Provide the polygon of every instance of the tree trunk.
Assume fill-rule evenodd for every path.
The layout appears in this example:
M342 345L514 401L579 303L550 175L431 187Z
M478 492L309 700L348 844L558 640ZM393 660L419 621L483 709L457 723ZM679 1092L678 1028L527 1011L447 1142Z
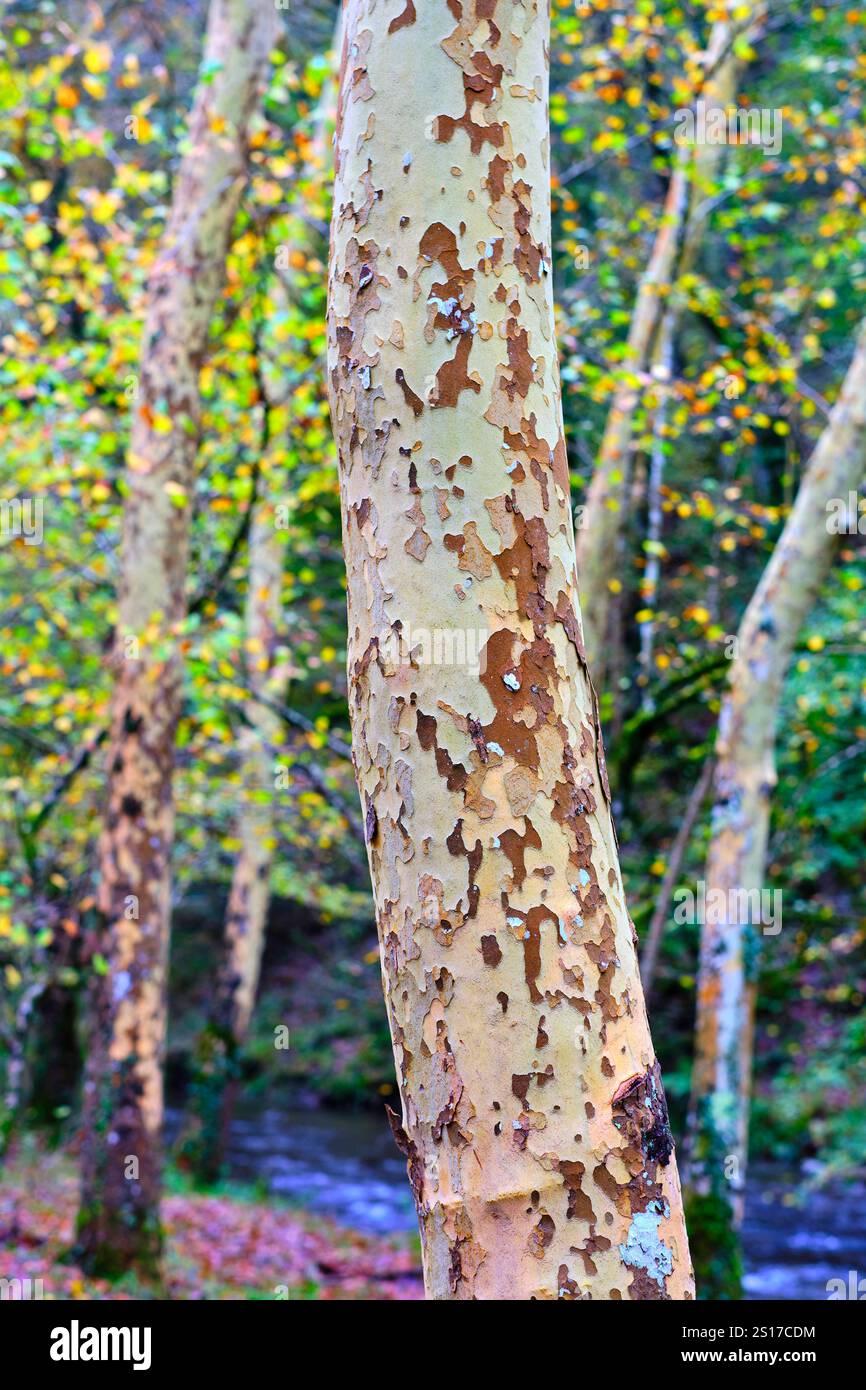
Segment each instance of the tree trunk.
M195 1073L191 1088L192 1125L183 1147L184 1156L201 1182L214 1183L221 1175L240 1064L258 986L270 895L270 877L275 844L276 820L274 762L283 741L282 720L271 704L285 694L285 674L278 659L278 638L282 613L282 586L285 538L276 528L273 498L266 495L256 504L249 537L249 561L245 624L249 697L238 742L241 781L237 826L240 848L235 863L226 914L224 947L219 965L212 1017L195 1044Z
M721 1242L721 1233L741 1220L746 1164L756 965L760 936L755 911L764 876L772 790L776 780L774 757L775 732L783 681L796 640L830 569L837 541L827 511L832 498L842 503L862 481L866 467L866 330L864 326L839 397L802 478L797 499L740 626L735 657L719 720L714 787L713 836L706 869L706 921L702 927L690 1137L689 1202L701 1235L702 1291L711 1297L739 1297L739 1261L735 1242Z
M662 492L664 477L670 401L672 390L678 317L670 307L664 311L659 329L655 358L660 378L656 386L657 398L653 423L653 434L647 488L647 508L646 559L640 586L642 604L655 608L661 574L661 542L663 527L663 511ZM652 675L655 617L654 613L639 623L639 665L644 680L643 709L650 709L649 685Z
M662 218L647 269L640 283L629 329L620 380L611 403L596 464L588 490L582 524L578 532L577 553L581 590L584 597L586 648L593 678L600 689L605 685L611 590L609 585L616 576L619 537L624 520L623 507L631 465L630 452L635 415L649 366L660 315L674 276L688 201L690 157L680 150L672 172Z
M600 690L606 685L612 580L616 578L631 462L630 452L635 416L653 355L665 303L678 272L691 267L698 253L703 221L700 205L712 185L724 147L709 144L677 149L664 208L647 268L639 285L629 329L620 380L612 400L577 539L578 569L585 613L586 651L593 680ZM740 65L731 48L738 32L755 22L754 18L733 24L726 18L713 24L703 62L705 73L699 94L706 102L725 109L734 99ZM672 339L676 330L668 323L668 334Z
M287 478L267 456L262 460L262 479L248 539L249 561L245 622L249 697L239 743L241 798L236 827L241 846L235 863L226 914L224 951L220 963L213 1013L196 1044L195 1073L192 1085L192 1122L182 1153L201 1182L214 1183L221 1175L243 1049L258 988L270 896L270 880L275 844L276 812L274 770L275 754L284 744L284 726L279 710L286 693L286 664L278 659L278 638L283 625L281 595L287 532L278 528L274 505ZM285 385L280 343L269 331L270 318L279 323L300 298L295 262L291 256L274 280L261 342L264 410L280 404ZM302 188L311 177L326 178L330 157L328 136L334 125L336 77L323 83ZM301 215L304 210L296 196L295 215L289 221L288 230L292 249L306 254L321 253L320 239Z
M683 1299L693 1297L690 1264L663 1089L649 1034L612 826L603 748L581 631L551 293L546 6L487 0L429 0L424 5L348 0L338 125L329 314L329 386L340 461L348 580L350 699L355 760L379 925L383 978L402 1104L395 1128L405 1152L420 1217L426 1290L430 1299Z
M652 998L657 964L665 926L669 918L672 898L678 882L683 863L695 825L711 784L714 762L711 756L706 759L688 799L670 854L669 861L653 912L640 959L641 974L645 997L649 1004Z
M258 103L275 25L275 8L252 0L212 0L205 43L204 66L191 117L188 150L180 165L162 251L150 274L141 370L128 462L116 656L117 674L108 757L108 806L100 847L103 974L98 982L85 1097L82 1190L78 1237L82 1256L92 1270L155 1269L160 1245L158 1213L166 968L170 923L170 859L173 830L172 781L175 736L182 696L182 665L178 639L186 613L185 587L189 524L200 409L198 380L235 215L245 181L250 121Z

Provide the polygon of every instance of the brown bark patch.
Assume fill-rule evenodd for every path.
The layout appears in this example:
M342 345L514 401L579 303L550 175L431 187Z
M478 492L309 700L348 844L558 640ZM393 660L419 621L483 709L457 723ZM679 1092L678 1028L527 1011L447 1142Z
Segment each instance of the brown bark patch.
M417 18L415 6L412 0L407 0L405 8L400 14L393 18L389 24L388 29L389 34L397 32L402 28L409 27L415 23Z

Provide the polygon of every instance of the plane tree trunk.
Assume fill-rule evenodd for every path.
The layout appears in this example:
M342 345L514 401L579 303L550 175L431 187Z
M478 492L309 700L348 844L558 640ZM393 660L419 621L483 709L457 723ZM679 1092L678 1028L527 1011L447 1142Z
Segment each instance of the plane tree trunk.
M199 376L235 216L246 179L249 127L258 105L275 27L275 8L255 0L211 0L202 75L194 100L186 151L178 171L164 241L149 278L140 376L128 459L115 660L117 671L107 765L107 809L99 848L102 975L97 975L85 1100L78 1241L82 1259L93 1271L156 1270L160 1248L159 1209L166 967L170 926L170 861L173 833L172 782L175 737L182 699L182 664L178 638L185 617L188 538L200 411Z
M392 1123L407 1157L421 1228L426 1289L430 1299L685 1299L693 1297L690 1264L663 1088L649 1033L612 824L602 741L581 630L551 292L546 6L483 0L348 1L345 22L330 279L329 387L340 462L348 588L350 701L355 759L379 929L382 971L402 1107Z
M688 1206L699 1243L696 1258L702 1294L709 1297L739 1298L740 1266L736 1229L742 1219L751 1079L757 960L763 932L757 907L764 880L772 793L776 782L774 745L782 687L797 637L831 568L838 540L829 521L828 502L842 505L866 474L866 332L863 328L837 401L804 473L793 508L740 625L735 656L721 710L717 736L712 839L705 873L707 922L702 925L697 1000L696 1042L691 1106ZM777 936L780 923L764 921L762 926Z

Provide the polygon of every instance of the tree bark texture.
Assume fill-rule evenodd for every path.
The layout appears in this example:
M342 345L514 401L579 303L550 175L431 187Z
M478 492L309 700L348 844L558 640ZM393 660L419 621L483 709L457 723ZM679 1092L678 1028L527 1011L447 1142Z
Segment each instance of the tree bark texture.
M99 977L85 1099L82 1192L78 1235L84 1259L93 1267L154 1266L159 1248L160 1133L163 1107L161 1069L165 1028L165 977L170 925L170 859L173 833L172 780L175 736L182 698L182 665L177 636L185 617L188 537L200 413L199 376L235 216L246 177L249 126L259 102L275 27L275 7L253 0L211 0L203 63L163 244L149 277L141 372L127 468L116 656L117 672L107 766L107 808L100 849L103 976Z
M426 1288L430 1299L683 1299L692 1297L690 1264L665 1100L649 1033L612 824L603 748L581 631L551 291L546 5L498 0L349 0L345 19L330 279L328 380L340 462L348 584L350 697L354 753L378 918L383 977L402 1105L394 1127L407 1156L421 1227Z

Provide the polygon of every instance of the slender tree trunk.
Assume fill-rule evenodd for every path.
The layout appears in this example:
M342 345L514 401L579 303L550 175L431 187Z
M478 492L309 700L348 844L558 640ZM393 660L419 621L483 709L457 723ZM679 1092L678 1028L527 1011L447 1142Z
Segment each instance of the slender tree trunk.
M718 726L712 841L706 869L706 924L702 927L690 1136L689 1201L701 1239L702 1291L711 1297L739 1296L738 1246L724 1235L741 1220L746 1166L756 964L760 935L755 908L764 877L772 790L776 780L774 756L775 733L783 682L797 636L831 567L836 544L827 509L830 499L846 499L866 473L866 330L864 326L839 397L802 478L795 504L739 628L736 652Z
M85 1098L79 1245L91 1269L156 1268L160 1243L158 1219L166 969L170 924L170 860L173 831L172 784L175 733L181 705L182 669L178 637L186 612L185 586L191 498L200 409L198 380L233 223L245 181L250 120L258 104L275 26L275 7L255 0L211 0L202 74L191 117L188 147L178 173L164 244L150 276L140 381L129 452L119 604L117 674L108 757L108 805L100 847L103 976L99 977Z
M236 1047L245 1039L256 992L268 904L275 824L273 755L282 742L282 720L264 700L272 700L285 683L276 662L285 546L275 521L273 500L258 505L251 529L246 631L251 697L248 706L249 725L241 733L242 796L243 806L238 825L242 843L233 878L226 917L227 961L221 982L226 1018Z
M640 958L641 974L646 1001L651 1001L658 957L674 891L677 885L683 862L695 824L711 784L714 761L709 756L705 762L688 799L671 851L669 861L647 933L645 945Z
M662 311L652 353L654 364L660 369L659 398L655 410L648 488L647 558L641 584L642 605L656 608L661 574L661 543L663 523L661 496L665 466L665 444L680 317L676 296L672 296ZM679 278L692 271L699 258L708 206L725 153L725 146L704 143L694 148L686 218L677 268ZM708 75L702 90L702 100L715 108L728 109L734 102L742 65L732 48L733 32L728 22L718 22L714 25L705 59ZM654 614L640 624L640 668L648 684L651 677L656 620ZM645 685L644 706L648 698Z
M258 988L270 896L270 881L276 838L274 754L284 743L283 721L278 712L286 693L286 665L278 659L278 638L283 625L281 595L287 532L278 529L274 506L286 478L267 456L262 461L262 482L249 533L249 564L245 622L250 697L246 705L246 723L239 740L241 795L237 824L240 849L235 863L226 915L224 945L212 1015L197 1042L191 1102L192 1123L182 1151L201 1182L215 1182L222 1171L241 1060ZM309 164L301 181L305 187L311 177L325 178L330 160L328 137L334 126L336 77L324 82L311 142ZM264 323L262 333L262 374L265 411L280 403L285 386L280 346ZM269 308L277 321L300 302L298 274L292 255L273 282ZM288 223L293 252L322 253L320 239L303 217L296 197L296 214Z
M383 978L402 1104L395 1128L407 1157L421 1228L426 1288L430 1299L684 1299L693 1297L690 1264L664 1095L647 1023L613 832L602 741L583 647L552 311L547 100L548 9L535 3L348 0L338 125L329 318L329 366L332 412L340 459L348 581L350 698L354 751L380 935Z
M583 522L577 537L577 554L581 591L584 596L586 649L594 681L602 689L606 676L611 592L610 583L616 576L618 541L624 519L623 507L631 465L630 452L635 416L649 364L664 298L674 277L688 201L690 152L680 150L673 168L662 217L646 272L641 280L632 314L620 378L609 410L599 453L587 495Z
M672 388L677 318L669 308L663 315L658 335L658 344L655 358L661 374L656 387L658 396L653 423L653 433L647 489L647 536L646 559L640 587L642 604L655 608L661 574L661 540L663 528L662 490L664 475L669 407ZM655 626L655 613L639 623L639 661L641 672L645 680L643 706L649 708L650 698L648 688L651 677Z
M638 289L627 338L626 350L586 500L583 523L577 538L578 571L585 612L584 625L587 655L594 682L600 690L606 685L611 613L611 581L615 579L622 548L619 542L624 522L635 416L653 357L671 286L680 271L691 267L698 253L703 221L700 208L705 192L711 188L724 149L716 144L677 148L664 209L647 268ZM742 20L733 25L726 17L713 24L704 58L705 78L699 95L708 103L725 109L734 99L740 66L732 47L736 35L743 27ZM668 323L665 330L673 341L675 327Z
M245 626L249 696L238 744L241 780L237 825L240 847L235 863L225 919L225 936L210 1019L197 1041L191 1095L191 1127L183 1145L184 1156L201 1182L215 1182L221 1174L240 1066L241 1052L246 1039L258 986L270 895L270 878L276 837L275 754L284 742L282 720L272 704L285 694L285 669L278 656L285 540L276 526L274 499L266 494L256 505L249 535L249 560Z

